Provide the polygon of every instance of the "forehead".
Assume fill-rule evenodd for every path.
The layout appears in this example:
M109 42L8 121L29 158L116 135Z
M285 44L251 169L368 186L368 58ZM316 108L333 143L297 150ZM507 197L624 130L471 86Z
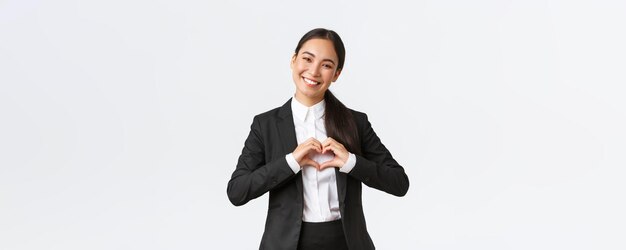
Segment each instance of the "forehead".
M333 45L332 41L325 39L315 38L309 40L303 44L298 54L302 54L303 52L307 52L311 53L317 57L321 57L323 58L337 60L337 55Z

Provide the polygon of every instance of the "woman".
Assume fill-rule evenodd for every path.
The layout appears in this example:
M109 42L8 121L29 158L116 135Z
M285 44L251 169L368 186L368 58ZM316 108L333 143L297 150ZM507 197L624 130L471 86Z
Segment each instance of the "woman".
M404 196L408 190L409 182L404 170L393 158L371 127L366 114L349 109L340 102L328 89L338 78L343 68L345 57L345 50L342 40L335 31L323 29L314 29L305 34L299 42L291 59L292 74L296 89L294 97L282 106L254 117L249 135L227 188L228 197L234 205L239 206L269 191L269 205L265 228L260 249L375 249L367 231L361 200L362 187L361 183L397 196Z

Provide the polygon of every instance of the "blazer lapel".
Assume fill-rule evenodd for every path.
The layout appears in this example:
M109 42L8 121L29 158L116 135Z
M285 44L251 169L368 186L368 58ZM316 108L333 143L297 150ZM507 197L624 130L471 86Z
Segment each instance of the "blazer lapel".
M293 115L291 109L291 99L281 107L279 111L279 116L281 119L277 122L278 130L279 131L283 146L284 154L288 154L292 152L297 146L297 141L293 119Z
M339 171L339 168L335 168L336 177L337 183L337 188L340 207L341 208L342 208L344 203L346 192L347 174L344 173Z
M295 133L295 129L293 120L293 116L291 108L291 103L292 99L291 98L279 109L279 117L281 118L277 123L278 130L283 144L284 155L288 154L293 152L297 146L297 138ZM296 176L296 185L298 189L298 198L300 203L304 202L303 201L302 192L303 194L303 185L301 176Z

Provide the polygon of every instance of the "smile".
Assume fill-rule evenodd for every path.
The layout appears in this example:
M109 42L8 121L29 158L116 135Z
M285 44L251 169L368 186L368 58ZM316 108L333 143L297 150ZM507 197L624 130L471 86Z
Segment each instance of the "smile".
M318 82L313 80L307 79L309 78L302 77L302 78L306 84L307 83L309 85L317 85L321 82Z

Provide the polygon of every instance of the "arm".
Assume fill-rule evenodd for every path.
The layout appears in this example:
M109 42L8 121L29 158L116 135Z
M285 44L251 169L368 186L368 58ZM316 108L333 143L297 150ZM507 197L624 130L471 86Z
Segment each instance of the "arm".
M360 131L362 155L356 155L356 165L348 174L370 187L378 189L397 196L403 196L407 193L409 186L409 180L403 168L393 158L391 154L381 142L379 138L373 130L366 114L364 123L363 121Z
M229 199L233 205L238 206L245 204L249 201L256 198L278 186L291 177L295 175L286 161L285 157L280 157L270 162L265 163L265 148L263 143L262 130L256 116L251 126L251 130L238 161L236 168L228 184L227 191Z

